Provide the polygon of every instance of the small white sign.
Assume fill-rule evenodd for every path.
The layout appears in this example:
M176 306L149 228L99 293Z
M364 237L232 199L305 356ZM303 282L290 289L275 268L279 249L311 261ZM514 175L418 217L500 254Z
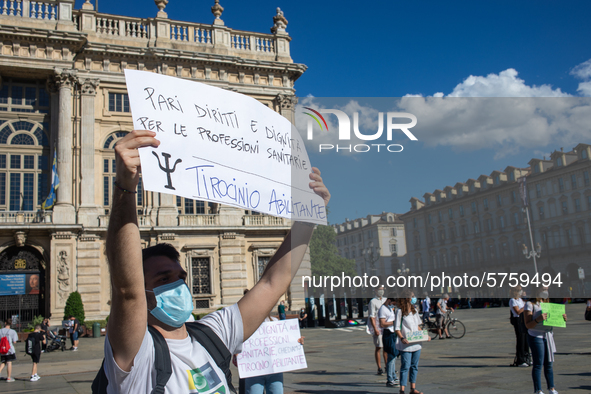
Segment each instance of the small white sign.
M426 330L417 330L419 331L415 331L407 333L406 337L407 341L411 343L416 342L428 341L429 339L428 331Z
M585 275L584 270L583 268L579 268L578 271L578 276L580 280L581 280L585 279Z
M243 343L242 351L237 357L238 368L240 378L259 376L308 368L303 347L298 341L300 337L299 321L296 319L290 319L263 323L251 337Z
M284 117L251 97L201 83L144 71L125 70L125 74L134 128L153 131L162 144L157 148L148 147L140 149L143 185L145 190L177 195L187 198L224 204L285 218L319 224L327 224L325 202L309 186L312 167L302 139L296 128Z

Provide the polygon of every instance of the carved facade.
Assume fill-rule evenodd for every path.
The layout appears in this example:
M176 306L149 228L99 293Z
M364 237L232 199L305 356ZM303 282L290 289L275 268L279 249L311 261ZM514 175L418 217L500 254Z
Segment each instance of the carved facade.
M133 129L123 69L142 70L199 81L249 95L293 121L296 102L294 84L307 67L292 61L289 49L290 37L286 31L287 21L279 9L273 19L272 34L239 31L226 27L222 19L223 7L216 0L212 8L212 24L171 21L165 11L167 0L156 1L155 18L143 19L98 13L88 0L79 10L74 10L74 0L42 1L17 0L0 2L4 10L0 16L0 250L4 269L0 274L13 270L15 248L31 248L44 281L39 313L61 317L67 296L75 290L81 293L88 319L103 318L109 313L110 289L104 246L115 170L113 147L118 140ZM138 219L144 247L167 241L181 252L181 263L188 272L188 283L193 292L196 310L209 310L236 302L246 288L257 282L259 273L289 230L290 223L284 219L259 215L254 212L140 190L138 194ZM41 205L50 191L52 163L55 155L60 182L55 207L42 211ZM295 308L303 304L304 292L296 279L286 295Z

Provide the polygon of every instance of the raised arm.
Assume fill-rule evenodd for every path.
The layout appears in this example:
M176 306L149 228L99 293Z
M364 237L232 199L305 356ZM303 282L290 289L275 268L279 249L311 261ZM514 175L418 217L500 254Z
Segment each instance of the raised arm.
M244 340L248 339L255 331L269 314L281 296L286 292L302 261L313 232L314 225L301 222L295 222L283 242L269 262L260 280L238 303L243 320ZM318 169L313 167L314 172L310 174L310 186L316 193L322 197L327 205L331 195L323 182Z
M116 163L116 180L117 184L114 188L113 198L106 243L106 250L110 272L111 288L111 310L108 325L109 339L115 360L120 368L128 372L131 368L135 357L140 348L145 333L147 322L147 306L142 261L142 255L139 229L137 224L136 195L131 191L135 191L139 180L140 162L138 148L146 146L158 147L159 143L154 137L155 133L148 131L140 131L134 130L118 142L115 147Z

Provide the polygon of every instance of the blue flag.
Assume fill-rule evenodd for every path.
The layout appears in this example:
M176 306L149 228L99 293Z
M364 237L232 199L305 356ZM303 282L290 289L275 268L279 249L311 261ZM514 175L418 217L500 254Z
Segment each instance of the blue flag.
M60 181L57 172L57 154L54 150L54 158L52 168L52 182L50 191L48 196L42 205L42 209L46 210L51 209L54 205L56 201L56 191L59 186Z

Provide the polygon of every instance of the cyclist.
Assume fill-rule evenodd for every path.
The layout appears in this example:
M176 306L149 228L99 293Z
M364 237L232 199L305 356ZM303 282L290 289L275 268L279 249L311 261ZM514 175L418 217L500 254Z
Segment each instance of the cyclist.
M445 339L442 335L442 331L445 331L446 339L451 337L446 327L444 327L445 317L448 308L447 303L450 297L446 292L437 302L436 307L436 321L438 329L438 333L439 339ZM453 312L455 310L451 307L448 309Z

